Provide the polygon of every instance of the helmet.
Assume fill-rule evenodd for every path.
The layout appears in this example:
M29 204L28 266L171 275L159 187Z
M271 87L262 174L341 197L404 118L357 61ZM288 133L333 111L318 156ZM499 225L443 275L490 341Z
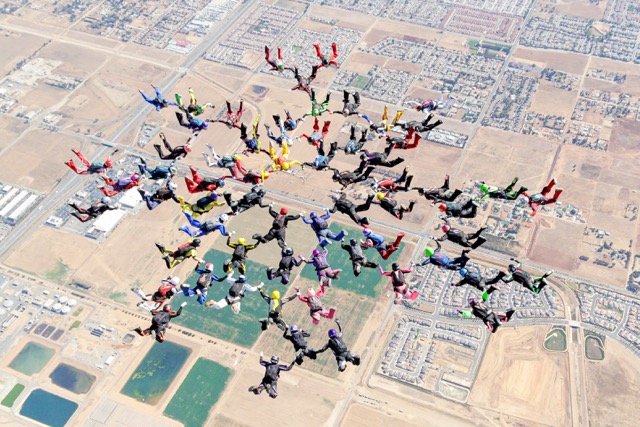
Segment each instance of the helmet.
M443 232L448 233L450 230L451 229L450 226L445 224L441 227Z
M226 182L222 179L219 179L217 182L217 186L220 187L224 187L225 183Z
M192 246L198 247L199 245L200 247L201 241L201 240L197 238L195 238L192 242Z
M214 268L213 263L207 263L205 266L205 271L209 272L213 272Z
M363 231L363 235L367 236L371 234L373 232L368 228L364 228Z
M353 238L351 239L350 240L350 245L352 246L356 246L358 242L357 241L357 240Z
M282 209L281 207L280 214L284 215L288 214L288 209L284 207Z
M363 160L365 160L367 158L366 153L365 155L364 153L360 155L360 159Z
M310 214L310 218L312 218L312 219L317 217L317 214L315 212L311 212Z
M271 357L271 363L275 363L273 364L279 363L279 357L274 355L274 356Z
M392 270L395 271L399 270L400 268L399 264L397 263L393 263L392 266Z
M463 277L465 277L467 275L468 271L466 268L462 268L459 272L459 274Z
M217 193L213 192L211 192L208 197L212 200L217 200L218 196Z
M165 305L164 304L163 310L166 312L171 312L172 306L169 304Z
M106 196L101 199L102 203L107 204L109 204L111 202L111 198Z
M477 304L476 300L473 298L469 298L468 301L469 305L474 306Z
M294 325L291 325L290 328L290 332L293 333L298 332L299 330L298 326Z
M487 193L488 191L488 186L484 183L479 186L479 187L482 192Z
M204 127L205 129L208 128L208 123L207 121L203 121L201 125L203 129Z
M349 113L349 109L345 108L344 110L343 108L343 113L344 115L348 115Z
M190 144L185 144L184 147L185 152L187 152L188 153L192 151L192 148Z
M242 283L246 282L246 276L244 275L240 275L236 281Z
M140 175L138 174L132 174L130 178L133 181L138 181L140 179Z
M517 269L517 267L513 264L509 264L508 268L510 272L515 272Z
M239 239L238 237L237 243L241 245L245 245L246 243L246 239L242 237L240 237Z
M385 194L381 192L379 192L376 194L376 198L379 200L381 200L385 198Z
M175 174L177 172L177 168L174 166L169 166L169 168L168 169L170 174Z
M431 257L434 253L433 249L432 249L428 247L426 248L425 249L425 254L427 257Z
M288 256L292 256L294 252L292 248L288 247L285 247L282 252L283 255Z
M180 284L180 278L176 276L172 277L171 278L169 281L172 285L177 286Z
M444 212L448 209L447 208L446 204L443 203L439 205L439 210L443 212Z
M312 257L313 255L314 257L320 255L320 251L318 249L314 249L312 253Z
M307 296L310 297L315 296L316 294L315 290L312 288L308 288L307 292Z
M328 336L331 338L336 337L338 334L336 330L334 329L330 329L328 332Z
M320 113L318 109L312 109L312 115L316 116L320 115Z
M282 64L277 64L277 68L282 71L284 70L284 65Z
M110 159L106 159L104 163L104 167L109 168L113 166L112 160Z
M172 191L175 191L177 188L177 184L173 182L169 182L167 185L167 188Z
M228 214L224 214L223 212L218 218L219 222L222 223L226 222L228 219Z
M274 290L271 294L271 298L274 299L280 299L280 295L281 296L279 291L278 290Z

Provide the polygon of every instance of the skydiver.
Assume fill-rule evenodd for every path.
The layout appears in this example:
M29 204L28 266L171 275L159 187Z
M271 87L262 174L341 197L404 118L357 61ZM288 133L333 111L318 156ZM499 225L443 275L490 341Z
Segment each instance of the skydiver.
M100 189L105 196L114 196L119 193L140 185L141 179L141 175L133 173L132 175L123 177L115 181L108 177L109 176L103 175L102 177L106 185L112 187L112 190L106 189L103 184L96 188Z
M156 340L159 342L165 342L165 332L171 319L177 317L181 314L183 307L187 305L186 301L182 303L177 311L171 311L172 307L168 304L164 306L162 310L156 310L152 312L153 316L151 326L143 331L139 326L133 330L142 336L148 336L153 331L156 335Z
M246 277L242 274L236 279L230 278L233 273L232 270L227 279L227 283L231 283L231 287L229 288L227 296L217 302L209 301L204 304L208 307L212 307L216 309L221 309L227 306L231 306L233 313L238 314L241 309L241 301L245 296L245 292L255 292L261 289L264 285L264 282L254 287L246 282Z
M361 218L357 213L367 210L370 204L366 202L360 205L356 205L345 196L347 195L343 192L339 192L341 193L339 197L338 196L330 195L330 196L334 202L334 206L330 210L329 212L334 213L338 211L349 216L355 223L359 225L364 226L369 224L368 218L364 217Z
M423 196L428 200L432 200L432 207L438 202L453 202L461 193L462 195L462 190L457 189L453 190L450 190L449 181L449 175L445 175L444 183L441 187L437 187L425 188L424 187L418 188L418 193Z
M73 158L64 163L69 167L77 174L83 175L88 174L103 174L107 172L107 169L111 168L113 165L111 158L111 155L106 158L104 162L89 162L83 155L80 151L76 149L72 149L72 151L80 160L86 167L85 169L79 169L75 164ZM119 149L115 149L112 155L116 153Z
M311 110L303 115L303 119L308 116L312 116L317 117L328 111L328 104L329 106L331 92L327 90L327 94L325 100L319 103L316 98L316 94L314 89L310 89L310 100L312 105Z
M356 277L360 275L362 267L372 268L376 268L380 265L376 262L369 261L366 257L363 252L363 247L369 247L364 244L359 243L356 239L352 238L349 243L349 245L344 244L344 238L342 241L341 246L344 250L348 252L351 262L352 262L353 272Z
M186 225L182 226L179 230L185 232L191 237L200 237L208 234L214 231L219 230L224 237L231 235L227 231L224 224L228 219L228 214L220 214L216 219L211 219L201 222L193 218L192 213L188 210L183 211L191 226L196 227L196 230L193 230Z
M160 145L161 144L154 144L153 146L162 160L178 160L187 156L188 153L192 151L192 148L189 142L193 138L189 137L184 145L180 145L172 148L162 131L158 134L162 141L165 148L168 152L165 156Z
M74 210L70 214L82 222L86 222L93 219L97 218L104 213L109 210L113 210L117 209L117 206L112 204L110 197L105 196L100 200L99 200L94 203L88 208L84 208L80 207L75 203L68 203Z
M185 176L185 182L189 193L194 194L199 192L208 191L214 191L219 188L224 187L225 184L224 177L217 178L211 177L202 177L198 172L196 168L190 165L189 167L192 174L192 180Z
M393 148L393 145L388 145L383 152L369 152L366 148L360 157L361 161L359 166L355 171L361 171L365 170L369 166L380 166L385 167L392 168L406 160L402 157L397 157L396 159L389 161L388 158Z
M217 154L215 150L211 144L206 144L211 153L211 158L208 153L202 152L208 167L212 167L216 166L220 168L224 168L228 169L231 175L235 175L234 169L237 167L237 162L240 161L240 156L236 154L232 155L228 154L221 156Z
M359 182L366 181L369 177L370 173L375 169L375 166L368 166L364 172L356 171L357 172L345 171L341 172L333 168L334 173L332 179L342 185L343 189L348 186Z
M229 178L233 178L239 181L249 184L256 185L260 185L270 176L269 171L261 171L256 169L252 169L246 170L242 165L238 159L236 162L236 168L233 169L233 175L223 177L224 179Z
M289 284L291 271L293 268L301 265L301 263L298 259L294 257L294 253L293 249L289 247L285 247L281 252L281 259L278 268L268 267L266 272L269 280L273 280L279 276L283 285Z
M550 199L547 195L555 185L556 183L555 179L551 179L551 181L545 186L541 192L532 195L524 194L528 199L528 203L532 210L529 216L534 216L537 212L539 206L544 205L551 204L555 203L563 191L563 189L557 188L556 189L553 196Z
M167 182L166 186L158 188L155 193L151 194L146 192L142 187L138 187L138 191L139 191L149 210L153 210L163 202L170 199L174 200L177 204L179 202L174 192L177 188L176 184L172 182Z
M139 92L145 101L153 105L158 112L163 108L170 106L175 106L179 107L178 103L170 102L163 96L158 88L152 84L151 85L155 92L156 96L155 98L148 98L142 90L138 89Z
M537 294L549 283L546 280L547 277L553 274L554 270L550 270L540 277L534 277L529 273L521 269L521 263L517 259L511 258L514 263L509 265L508 268L510 274L501 279L506 283L514 281L520 284L524 287Z
M330 167L329 165L336 153L338 144L339 143L335 142L330 145L330 150L328 154L325 154L323 142L318 149L318 154L315 158L313 162L304 162L303 165L311 167L318 171L331 170L335 173L339 171Z
M287 131L284 125L284 123L281 119L279 115L274 115L273 117L275 124L278 128L280 132L280 134L277 138L268 124L265 123L264 125L267 130L267 134L268 138L274 141L282 147L283 143L289 145L289 146L293 145L293 139L287 135Z
M314 350L309 348L305 338L311 337L309 333L303 330L301 330L295 325L291 325L289 330L285 330L283 337L289 341L293 344L296 357L295 361L298 365L302 364L305 356L313 360L317 359L316 358L316 354Z
M295 160L289 160L289 144L283 144L279 156L276 152L276 149L273 141L270 141L269 148L269 155L273 163L270 167L270 171L290 171L293 166L298 165L303 166L302 162Z
M406 233L402 232L398 233L394 242L386 244L384 236L375 233L368 228L364 228L363 233L365 240L361 242L363 247L375 248L381 256L383 260L387 260L392 254L400 248L401 242Z
M283 125L286 131L292 131L297 128L297 126L300 122L304 122L305 120L304 118L300 118L296 120L293 119L289 111L285 109L286 119L283 121ZM276 122L276 125L278 125L278 121L280 120L280 116L278 115L274 115L273 117Z
M315 117L313 128L313 132L309 135L305 134L300 135L300 138L306 139L309 143L313 145L317 148L320 148L323 143L326 136L328 132L331 122L325 120L321 132L320 130L318 117Z
M277 327L283 331L285 331L288 326L281 316L281 312L285 304L296 298L295 294L285 298L281 298L280 292L277 290L272 291L270 296L266 295L260 288L260 293L264 300L268 303L269 307L268 317L257 320L261 323L261 331L266 331L270 325L275 323Z
M308 219L301 213L301 218L305 224L309 224L316 235L320 246L323 248L332 242L329 240L340 241L347 234L343 229L337 234L333 233L329 228L327 221L330 217L330 211L328 208L324 208L325 214L319 217L315 212L310 212L310 218Z
M513 191L514 187L518 181L518 177L515 177L512 181L507 187L491 186L486 185L485 181L480 181L480 189L483 194L478 200L484 200L488 198L506 200L514 200L518 198L518 197L528 189L522 185L518 191Z
M161 280L161 284L155 292L151 294L146 294L139 288L132 288L133 293L143 300L137 304L138 307L146 309L151 312L159 308L164 304L168 302L172 297L178 293L178 286L180 286L180 278L176 276L170 277ZM149 306L146 302L151 301L153 302L153 306Z
M386 136L386 143L392 145L396 149L412 149L417 148L421 137L413 128L410 128L405 137L403 138Z
M408 168L405 167L401 176L395 180L387 179L379 181L374 178L374 183L372 184L372 188L377 191L383 191L389 193L394 193L400 191L407 192L412 190L411 184L413 179L413 175L408 176Z
M352 94L345 89L343 92L343 110L337 110L332 112L335 114L341 114L346 117L353 115L358 115L360 118L360 114L356 111L360 106L360 95L357 91ZM350 95L353 95L354 102L352 104L350 101Z
M177 171L174 162L168 165L159 165L152 169L149 168L144 158L140 156L140 162L141 162L138 166L140 171L140 175L147 177L153 180L171 179L175 175Z
M306 297L303 297L300 293L300 289L297 287L293 288L296 290L296 294L299 300L307 304L310 310L310 314L313 324L319 324L321 317L329 319L333 319L336 311L335 306L328 309L322 304L321 299L325 291L325 285L322 281L320 284L320 288L317 292L312 288L308 288Z
M444 93L441 93L438 99L434 101L435 100L417 101L409 101L409 103L413 105L415 109L421 112L429 112L434 111L438 109L444 109L448 108L455 99L450 96L444 104L442 102L444 97Z
M198 262L201 263L205 262L197 257L197 247L199 247L201 243L200 239L196 238L181 245L174 251L166 250L162 244L158 243L155 244L158 249L161 253L168 269L172 269L173 268L188 258L192 258Z
M470 249L464 249L459 257L453 259L443 252L441 250L441 245L439 241L432 237L433 240L435 240L437 247L435 250L429 247L425 248L425 254L426 258L418 265L423 266L429 264L441 267L448 270L459 270L465 267L470 258L466 255L470 252Z
M489 295L500 288L494 285L501 280L507 275L506 273L500 270L497 275L489 279L485 279L481 272L477 269L472 270L463 267L459 272L460 276L462 277L460 281L456 283L452 283L451 286L462 286L466 284L473 286L480 291Z
M338 326L339 332L332 329L328 330L329 341L320 349L314 353L318 354L322 353L328 349L331 349L336 359L338 366L338 371L343 372L347 367L347 362L351 362L355 366L360 365L360 355L354 355L349 351L347 346L342 339L343 333L341 325L338 319L334 320Z
M411 129L418 133L422 133L430 131L442 124L442 120L438 120L433 123L429 123L434 116L434 114L430 113L421 121L402 121L397 123L403 130L408 131Z
M408 269L401 269L398 263L392 263L392 271L385 272L380 265L378 267L381 275L391 277L391 281L393 288L395 299L394 304L401 304L404 296L413 301L415 301L419 296L418 292L410 290L405 278L405 274L411 273L415 264L411 263Z
M258 386L253 386L249 388L249 392L252 392L258 396L264 390L266 390L269 396L274 399L278 397L277 388L277 381L281 372L290 370L293 368L295 361L289 365L279 364L279 360L278 356L272 356L270 363L263 359L263 355L261 352L260 357L260 364L265 367L265 374L261 382Z
M207 263L204 268L200 268L201 263L198 263L194 271L199 275L195 287L192 288L189 284L185 283L181 285L182 294L186 297L190 297L197 294L197 302L202 305L205 304L207 297L208 290L212 285L214 281L219 283L225 281L233 272L220 277L213 273L214 267L212 263Z
M266 243L274 239L275 239L282 250L286 247L286 229L289 221L300 219L300 214L294 215L288 215L288 209L284 207L278 213L272 209L272 203L269 206L269 214L274 218L270 230L262 237L258 232L251 237L262 243Z
M243 122L240 126L241 135L239 136L245 145L245 149L243 154L252 153L257 153L261 151L258 130L259 121L257 119L253 125L252 130L252 134L249 136L247 127Z
M443 212L444 216L447 218L451 217L460 218L474 218L477 214L477 209L479 205L477 201L472 199L468 199L465 203L457 202L451 202L441 203L439 206L439 210Z
M350 131L350 138L348 142L343 149L346 154L353 155L361 151L363 147L367 140L367 134L368 130L366 128L362 128L361 135L360 139L356 139L356 126L352 124Z
M180 204L183 211L190 211L193 218L197 218L199 216L212 210L214 207L223 206L225 202L218 202L218 196L215 192L211 192L206 196L202 197L192 204L186 203L181 196L176 196L176 199Z
M338 68L339 66L336 60L338 56L337 45L334 41L331 46L332 50L332 55L322 55L321 50L319 43L316 43L313 45L315 49L317 57L322 61L317 67L319 68L326 67L332 65Z
M182 98L180 94L175 94L176 101L180 109L186 113L197 116L202 114L206 108L211 108L212 110L215 106L211 103L206 103L202 105L198 105L193 89L190 86L189 90L190 104L185 108L183 104Z
M497 314L483 302L470 298L468 301L471 308L469 311L457 310L464 318L470 318L473 316L477 317L483 321L491 333L495 333L500 325L509 321L512 316L515 312L515 309L508 309L505 314Z
M268 64L272 67L270 71L277 71L279 74L286 70L291 70L289 67L285 66L282 60L282 53L281 48L277 47L277 58L271 58L270 52L270 48L267 46L265 46L265 59Z
M268 204L263 204L262 199L267 192L259 186L254 186L249 193L244 194L239 200L234 201L231 197L231 193L224 191L223 196L227 204L231 209L230 215L236 215L245 211L255 206L258 206L262 208L268 207Z
M368 116L364 115L360 115L368 122L370 130L371 130L377 133L379 137L385 137L387 131L391 131L397 124L404 112L404 110L397 110L394 118L390 124L388 122L388 107L386 104L384 107L381 123L373 123Z
M333 279L339 279L339 275L342 270L340 269L332 269L327 260L328 250L324 247L322 252L317 249L313 250L310 260L300 256L299 257L302 261L306 263L314 266L317 277L321 284L325 284L330 287Z
M462 230L451 227L446 217L444 219L445 224L441 228L444 233L441 237L435 240L442 242L442 241L448 240L461 246L473 249L477 249L481 245L486 242L486 239L480 235L487 227L482 227L474 233L470 234L466 233ZM470 241L475 240L473 243Z
M236 113L233 112L230 102L226 100L226 105L227 109L226 114L226 119L221 119L216 121L223 123L232 128L240 128L240 123L243 112L244 100L240 99L239 107Z
M301 90L306 92L312 99L315 98L312 94L312 90L310 88L311 83L317 76L318 67L313 65L311 73L308 78L303 76L299 73L298 65L294 65L294 77L297 81L297 85L290 89L293 91L296 90Z
M405 212L411 212L415 204L415 200L411 200L408 207L404 205L393 199L386 194L382 192L378 192L375 197L375 199L370 203L377 204L386 211L397 218L402 220Z
M226 245L234 250L230 259L226 260L223 266L223 271L228 272L233 269L237 269L240 274L242 275L246 273L246 267L247 253L257 247L261 243L258 241L254 244L247 244L245 238L241 237L237 239L237 242L231 242L231 236L227 236Z
M180 125L181 126L191 130L195 134L200 131L206 130L208 127L209 119L203 120L187 112L184 114L180 112L176 112L176 117ZM185 119L185 114L187 115Z

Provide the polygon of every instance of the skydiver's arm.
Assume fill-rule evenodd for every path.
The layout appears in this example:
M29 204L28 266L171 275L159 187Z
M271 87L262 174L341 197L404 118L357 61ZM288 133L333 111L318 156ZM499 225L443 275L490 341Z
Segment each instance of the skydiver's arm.
M436 239L435 240L437 247L434 251L434 253L436 253L440 251L441 250L441 246L440 242Z
M275 218L279 215L278 214L277 212L273 210L272 206L270 204L269 209L269 214L274 218Z
M231 247L232 248L236 248L237 244L238 243L232 243L231 240L231 236L227 236L227 243L226 241L227 246Z
M281 304L283 305L289 302L297 297L297 294L294 294L290 296L285 298L281 299Z
M290 221L299 219L302 216L299 214L295 215L287 215L286 218L287 221Z
M312 224L313 222L313 220L311 219L307 219L307 218L303 216L301 217L304 223L307 224Z
M329 342L327 342L323 347L315 351L316 354L319 354L325 352L329 347Z
M269 303L271 302L271 298L265 294L264 294L262 290L260 289L259 291L264 300L268 302Z
M338 336L342 338L343 332L340 321L337 318L335 321L338 326L339 332Z
M243 287L242 292L248 291L251 292L255 292L261 289L257 286L253 286L248 284L244 284ZM264 294L263 295L264 297Z

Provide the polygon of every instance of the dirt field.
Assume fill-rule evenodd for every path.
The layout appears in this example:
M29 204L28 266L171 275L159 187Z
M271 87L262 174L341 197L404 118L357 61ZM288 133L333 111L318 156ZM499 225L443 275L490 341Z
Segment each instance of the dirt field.
M566 426L570 421L568 362L566 354L552 354L544 351L542 345L548 327L526 327L515 329L502 329L496 334L492 336L470 396L469 405L488 408L536 422L556 426Z
M412 413L408 413L404 411L393 411L391 408L384 412L359 404L352 404L349 408L346 416L341 425L345 427L385 427L424 426L425 419L424 408ZM428 419L430 423L436 423L440 425L449 425L464 426L465 422L461 424L462 420L450 417L441 413L429 411ZM469 426L474 425L469 422Z
M639 391L640 377L640 369L637 363L637 357L620 344L612 340L607 340L607 346L604 360L599 362L586 362L585 372L590 425L611 426L628 425L630 420L640 417L640 409L634 402Z
M565 221L549 219L545 218L544 223L549 223L554 224L550 227L543 227L541 221L536 237L534 245L528 256L534 261L565 271L574 271L577 267L579 262L578 257L583 254L584 249L580 250L578 248L582 239L584 226L580 224L575 224ZM574 247L576 250L566 251L567 247Z
M535 49L519 48L514 52L513 58L514 62L521 58L526 60L530 60L544 63L548 67L556 70L578 75L582 75L584 72L588 62L588 56L584 55L576 54L565 52L556 52L540 49Z
M48 40L45 38L33 35L22 33L17 33L0 29L0 65L0 70L3 76L14 68L19 61L25 57L30 55L34 52Z
M602 19L607 5L608 1L599 2L595 4L587 0L565 0L555 6L556 12L564 15L573 16L596 20Z
M85 79L109 60L111 56L107 54L73 44L56 41L53 41L38 53L40 57L63 62L63 64L56 68L53 72L66 76Z
M557 115L565 117L570 117L576 103L578 92L576 91L569 91L562 89L556 88L548 84L541 83L536 90L530 110L543 114L553 115Z

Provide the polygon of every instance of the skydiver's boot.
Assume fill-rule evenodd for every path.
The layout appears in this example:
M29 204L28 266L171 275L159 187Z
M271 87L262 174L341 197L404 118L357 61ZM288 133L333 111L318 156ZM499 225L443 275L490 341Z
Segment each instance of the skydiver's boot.
M275 270L271 267L270 266L267 270L267 276L269 280L273 280L274 278L273 270Z
M161 244L156 242L155 245L164 256L165 251L166 253L165 247Z
M472 245L471 247L472 249L476 249L484 243L486 242L486 238L479 236Z
M512 309L507 310L505 314L506 319L505 322L508 322L511 318L515 312L515 309L512 308Z

